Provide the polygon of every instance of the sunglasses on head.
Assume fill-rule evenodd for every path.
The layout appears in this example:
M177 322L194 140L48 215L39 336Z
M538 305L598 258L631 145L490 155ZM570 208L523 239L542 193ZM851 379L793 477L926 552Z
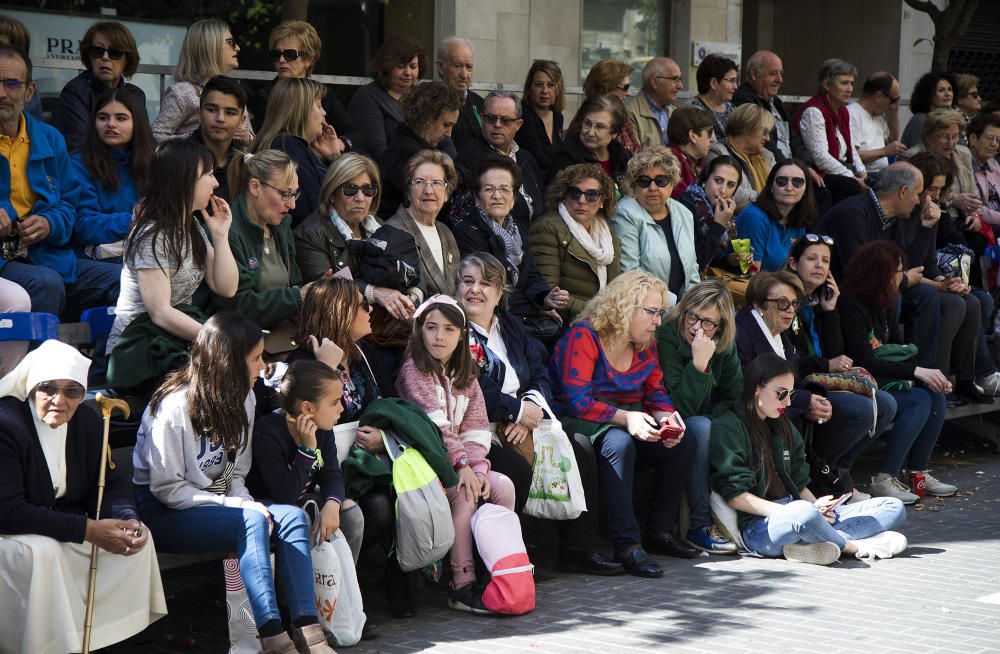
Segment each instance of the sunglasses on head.
M807 242L812 243L817 243L821 242L831 247L835 244L833 238L829 236L824 234L822 235L810 233L806 233L803 237Z
M125 51L115 48L107 48L95 45L92 45L87 48L88 57L96 59L100 59L104 57L105 52L111 60L119 60L123 58L125 54Z
M804 177L795 177L779 176L775 178L774 183L778 188L784 188L791 184L791 186L797 189L804 188L806 181Z
M282 50L274 49L276 50L271 50L269 54L272 61L276 62L283 58L288 62L297 60L301 56L305 56L307 53L303 51L299 51L294 49L288 49Z
M53 382L42 382L36 386L36 390L46 396L53 397L60 393L67 399L76 400L83 398L86 391L84 387L78 384L72 384L71 386L64 388L57 385Z
M374 197L377 193L377 188L372 184L357 185L355 184L349 183L342 186L341 190L344 196L351 197L355 196L360 190L368 198Z
M657 187L664 188L670 183L670 178L666 175L659 175L652 177L645 175L639 175L634 182L641 188L648 188L653 183L655 183Z
M586 191L575 186L568 186L565 194L574 200L579 201L581 197L585 198L587 202L592 203L599 201L602 197L602 191L598 189L588 189Z

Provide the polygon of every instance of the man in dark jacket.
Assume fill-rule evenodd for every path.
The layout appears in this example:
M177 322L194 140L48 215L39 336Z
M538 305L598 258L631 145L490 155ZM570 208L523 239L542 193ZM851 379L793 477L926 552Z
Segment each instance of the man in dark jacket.
M483 126L481 117L484 109L484 98L470 89L474 68L474 55L471 44L467 40L460 37L450 37L440 43L437 54L437 68L440 79L460 93L464 100L464 105L460 112L458 120L452 131L451 139L457 151L461 150L466 144L474 140L480 133Z
M790 158L792 154L791 149L788 116L778 95L783 79L782 61L775 53L768 51L757 51L747 60L745 80L735 93L732 100L734 106L750 103L758 105L772 113L775 119L775 127L766 146L778 158Z
M234 79L223 76L217 76L210 79L204 86L200 100L199 126L188 139L205 145L212 153L215 161L214 174L219 185L213 193L229 202L230 198L228 182L228 169L230 161L240 150L241 143L234 141L234 136L242 128L244 111L247 103L247 95L242 86Z

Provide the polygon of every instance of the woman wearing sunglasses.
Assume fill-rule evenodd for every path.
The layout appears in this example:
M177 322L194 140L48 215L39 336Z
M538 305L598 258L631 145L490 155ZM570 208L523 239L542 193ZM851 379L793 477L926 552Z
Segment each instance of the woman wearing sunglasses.
M629 161L622 187L627 196L617 204L614 226L622 245L621 267L623 271L635 269L645 270L659 277L668 286L670 303L674 305L685 290L700 281L699 268L696 252L694 219L687 207L671 197L671 192L680 179L681 167L673 153L663 146L653 146L642 150Z
M804 378L801 358L804 354L796 348L792 339L796 316L805 298L804 288L798 276L787 271L757 273L748 285L745 304L735 316L737 352L744 368L763 353L776 353L788 362L795 375L796 393L787 415L803 430L808 429L815 434L812 461L818 471L828 468L823 480L814 480L830 487L837 493L851 492L854 486L849 468L839 467L840 459L829 461L822 455L828 451L843 456L836 447L840 445L849 450L871 434L876 427L875 412L871 402L857 403L842 393L829 393L822 384ZM882 415L883 425L892 418ZM822 444L831 444L826 449Z
M616 201L614 184L599 165L592 164L576 164L568 167L557 174L548 191L547 200L550 211L531 224L530 243L538 270L550 287L564 290L569 293L568 302L558 311L564 323L569 324L592 298L620 273L621 265L621 242L608 224L608 216L614 215Z
M54 124L66 139L67 150L73 152L82 146L87 133L95 99L106 90L117 88L126 89L134 95L147 123L144 92L138 86L124 81L136 73L140 58L134 37L125 25L116 21L102 21L93 24L86 32L80 44L80 57L85 69L64 86L60 95L60 102L54 114Z
M580 106L562 144L555 151L549 171L549 180L554 180L560 171L571 165L585 163L598 165L616 184L623 178L632 153L616 139L628 125L624 105L620 99L612 95L601 95L587 98Z
M160 112L152 126L154 137L159 144L170 139L187 138L199 127L200 98L204 84L215 75L227 75L239 66L238 56L240 48L228 25L219 19L210 18L197 21L190 26L182 44L177 66L174 73L175 83L167 89L161 102ZM248 143L253 141L254 133L248 113L244 110L243 127L234 140Z
M276 82L284 78L309 78L320 57L322 42L315 28L305 21L289 20L281 23L272 30L268 39L269 56L277 72L277 77L264 85L249 99L248 106L254 128L259 131L265 121L268 98ZM358 128L337 96L332 86L324 85L325 91L321 101L328 124L335 129L342 153L361 148L363 133Z
M807 164L794 159L780 163L772 168L762 192L755 201L738 214L736 221L738 237L749 239L753 250L753 260L761 270L770 271L780 270L784 265L792 244L815 226L819 218Z
M784 557L789 560L820 565L831 565L843 555L872 559L889 558L903 551L907 545L906 537L892 530L905 521L906 513L902 503L896 498L884 497L845 505L829 494L818 499L810 489L810 469L806 460L803 439L786 413L794 397L795 376L789 363L774 353L765 353L744 367L743 388L737 407L714 421L711 429L710 452L713 488L737 514L737 530L746 548L764 557Z

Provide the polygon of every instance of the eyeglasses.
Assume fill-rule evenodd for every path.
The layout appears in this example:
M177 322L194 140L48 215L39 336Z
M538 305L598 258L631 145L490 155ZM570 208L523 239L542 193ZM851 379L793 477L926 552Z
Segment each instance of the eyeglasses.
M107 48L95 45L91 45L87 49L88 56L93 59L102 59L105 53L112 60L121 60L125 55L125 51L115 48Z
M821 241L825 244L832 247L834 244L834 239L827 235L820 235L811 233L807 233L802 237L808 242L813 243L817 243Z
M233 38L227 38L224 42L232 48L238 48L238 44L236 40Z
M520 118L514 117L500 116L500 115L489 113L483 113L482 116L483 120L488 124L500 123L504 127L511 127Z
M630 84L620 84L615 87L616 88L627 93L630 89Z
M969 97L974 99L978 99L980 98L980 94L976 91L977 92L970 92L966 94L966 97Z
M83 386L75 383L67 387L62 387L57 385L53 382L42 382L35 387L37 391L48 397L52 398L61 393L66 399L73 400L78 400L84 397L86 390Z
M1000 136L987 136L977 136L978 140L981 140L991 144L1000 144Z
M791 186L797 189L804 188L806 181L804 177L797 177L777 176L774 181L775 187L784 188L791 184Z
M429 187L436 191L440 191L445 189L448 187L448 183L443 180L427 180L419 178L410 181L410 185L415 188L425 188Z
M301 191L285 191L260 180L258 180L261 184L278 192L283 202L287 202L298 199L301 195Z
M640 175L635 179L635 184L641 188L648 188L653 183L655 183L657 187L663 188L670 184L670 178L666 175L659 175L652 177L645 175Z
M959 141L960 136L957 134L955 134L940 132L933 135L936 140L947 143L955 143Z
M764 300L765 303L774 303L778 310L784 312L789 310L796 311L801 307L801 302L798 300L789 300L786 298L768 298Z
M712 332L719 328L720 324L710 319L703 318L690 311L685 311L685 323L690 326L699 323L702 329L706 332Z
M797 391L793 389L778 388L776 389L769 389L774 391L778 401L782 402L788 399L792 399L796 396ZM765 386L762 388L770 388Z
M610 131L611 127L607 125L600 123L594 123L588 119L582 120L581 126L582 130L592 131L598 133Z
M7 90L14 91L18 91L24 88L26 84L24 81L13 78L6 79L0 80L0 84L2 84Z
M682 75L670 76L661 76L657 75L655 79L662 79L670 81L676 84L682 82Z
M269 54L272 61L277 62L284 58L286 62L294 61L301 57L306 56L308 52L291 49L286 49L282 50L274 49L276 50L271 50Z
M357 185L350 183L342 185L341 190L343 195L349 197L353 197L360 191L367 197L374 197L377 193L377 188L372 184Z
M514 192L513 188L507 185L495 186L489 185L481 187L481 192L488 196L488 197L498 193L504 196L512 196Z
M598 189L590 189L584 190L574 186L568 186L566 190L566 195L576 201L578 201L582 198L585 198L588 203L593 203L599 201L603 195L602 191Z
M638 304L635 308L640 309L647 314L650 318L654 320L658 319L662 323L666 318L666 311L662 309L654 309L646 308Z

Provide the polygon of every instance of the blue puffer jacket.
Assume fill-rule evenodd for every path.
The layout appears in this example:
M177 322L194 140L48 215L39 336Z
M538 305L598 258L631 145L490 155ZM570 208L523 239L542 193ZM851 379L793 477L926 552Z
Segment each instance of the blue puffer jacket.
M73 231L73 243L77 246L97 245L116 242L125 238L130 227L134 208L139 198L132 174L131 153L111 150L111 155L115 161L120 185L115 191L104 186L85 166L82 153L78 152L71 155L72 169L79 180L80 186L76 220Z
M75 283L77 274L76 256L70 244L75 220L75 208L79 197L80 183L73 170L63 137L56 129L23 113L26 123L26 131L31 145L30 150L27 175L30 186L39 197L31 213L48 219L51 231L45 240L28 248L28 259L31 263L51 268L60 273L66 283ZM6 158L0 156L0 206L12 217L17 215L10 201L11 179L9 163ZM7 264L7 260L0 258L0 270Z

